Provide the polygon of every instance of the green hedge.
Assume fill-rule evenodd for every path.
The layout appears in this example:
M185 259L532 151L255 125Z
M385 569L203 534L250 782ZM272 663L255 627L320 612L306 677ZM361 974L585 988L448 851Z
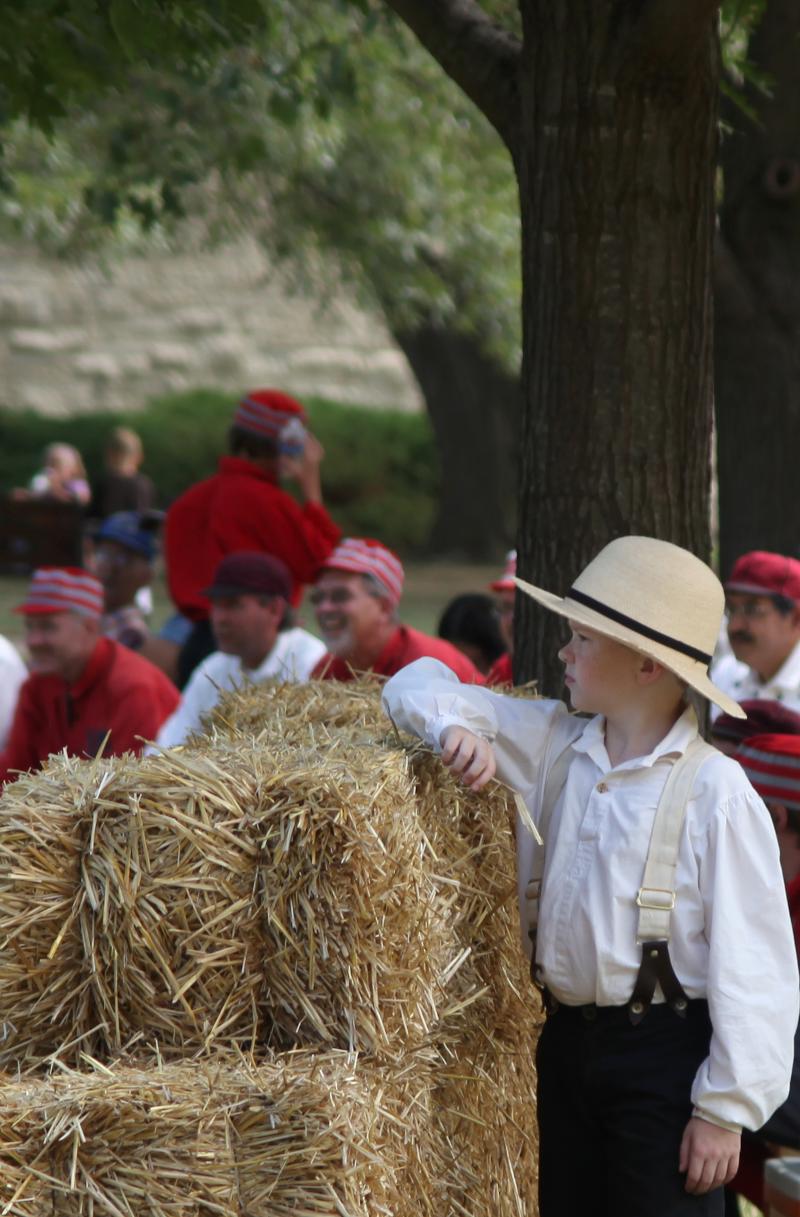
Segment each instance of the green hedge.
M323 483L327 506L347 535L374 535L404 553L423 551L432 525L438 487L438 469L432 433L427 416L356 407L319 399L306 399L312 427L324 446ZM46 418L29 412L0 411L0 490L26 485L41 465L42 450L48 443L61 441L73 444L81 451L91 480L100 472L105 441L113 426L128 425L140 434L145 448L144 470L155 480L161 505L166 506L189 485L211 474L226 445L226 433L236 399L214 390L198 390L154 399L144 410L128 413L96 413L61 419Z

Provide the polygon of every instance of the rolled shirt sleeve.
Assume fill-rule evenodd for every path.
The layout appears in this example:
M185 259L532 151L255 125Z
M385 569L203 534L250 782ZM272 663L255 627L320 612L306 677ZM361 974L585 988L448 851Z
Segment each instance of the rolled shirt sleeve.
M787 1097L792 1069L799 1000L797 959L773 826L763 802L749 786L722 802L709 823L706 847L699 859L699 875L708 944L707 994L713 1031L709 1055L698 1071L692 1090L693 1105L709 1115L753 1130L760 1127Z

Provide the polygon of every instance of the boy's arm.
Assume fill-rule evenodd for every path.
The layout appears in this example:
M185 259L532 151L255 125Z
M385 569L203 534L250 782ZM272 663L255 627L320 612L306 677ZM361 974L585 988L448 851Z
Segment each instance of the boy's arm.
M560 701L511 697L473 684L462 684L447 666L435 659L425 658L409 664L387 682L383 690L383 706L397 728L416 735L441 754L445 742L444 735L448 728L462 728L480 740L492 744L499 778L523 794L534 785L551 728L567 711Z
M707 994L713 1032L709 1054L696 1075L691 1096L696 1115L723 1128L759 1129L787 1095L791 1074L799 1004L797 960L775 834L765 806L743 777L735 776L737 790L721 801L711 819L705 841L698 844L698 872L709 948Z

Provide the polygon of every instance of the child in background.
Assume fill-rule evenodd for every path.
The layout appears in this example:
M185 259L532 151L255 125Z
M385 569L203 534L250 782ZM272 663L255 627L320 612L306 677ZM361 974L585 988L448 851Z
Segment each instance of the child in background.
M29 487L30 497L52 499L84 505L88 503L90 496L90 490L83 461L78 450L71 445L60 443L52 443L45 450L43 460L43 469L32 477Z
M537 860L532 836L520 820L517 839L522 930L549 1013L537 1047L541 1217L669 1217L723 1214L723 1185L737 1170L741 1128L759 1128L788 1094L798 1010L798 973L775 835L764 805L737 764L699 741L697 719L685 695L693 689L737 717L743 712L710 682L707 671L725 605L721 585L709 568L685 550L651 538L625 537L612 542L590 563L563 599L517 579L517 588L568 620L570 636L560 652L573 709L592 718L569 716L560 701L519 699L462 684L436 660L419 660L387 681L383 701L395 725L421 736L473 790L497 775L521 794L545 838L544 862Z

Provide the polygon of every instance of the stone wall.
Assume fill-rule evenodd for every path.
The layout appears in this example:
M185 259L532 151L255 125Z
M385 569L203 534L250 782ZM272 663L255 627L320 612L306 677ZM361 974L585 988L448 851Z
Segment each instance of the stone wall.
M20 246L0 245L0 406L32 409L51 416L140 407L150 396L195 387L219 387L235 392L258 385L281 387L298 395L313 394L374 407L420 408L419 392L404 358L380 323L342 298L324 309L287 291L255 242L244 241L210 253L131 257L107 267L59 262Z

